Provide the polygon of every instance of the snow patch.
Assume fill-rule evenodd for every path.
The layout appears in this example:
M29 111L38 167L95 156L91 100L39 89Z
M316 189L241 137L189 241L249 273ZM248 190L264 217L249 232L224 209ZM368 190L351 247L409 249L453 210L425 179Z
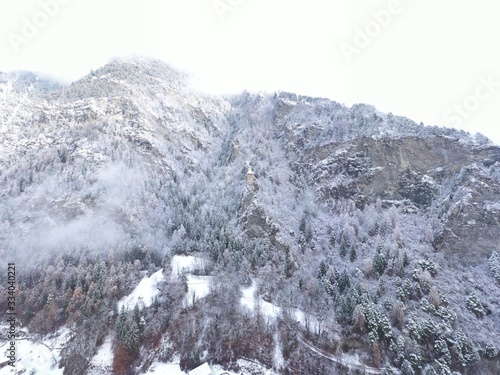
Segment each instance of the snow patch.
M103 343L94 357L92 358L89 370L86 374L89 375L98 375L112 372L113 361L112 340L110 335L105 338L104 344Z
M183 307L187 307L193 305L193 303L202 298L206 297L210 292L210 285L212 278L211 276L199 276L187 275L187 281L188 291L184 299L183 303Z
M282 348L281 341L279 335L277 330L274 335L274 344L275 342L273 359L274 363L274 367L277 369L280 369L284 367L285 363L282 352Z
M196 270L202 268L203 259L193 256L188 256L176 255L172 257L171 264L172 278L176 278L176 277L184 272L188 273Z
M257 362L247 360L243 359L238 359L237 363L240 368L240 374L243 375L251 375L255 374L270 375L278 375L278 373L272 370L267 368L263 365Z
M278 317L281 312L281 308L270 303L264 300L260 296L256 301L255 295L257 288L257 284L254 279L251 286L247 288L241 289L242 293L242 296L240 300L240 303L252 311L256 311L256 302L259 306L258 311L266 317L274 320Z
M210 292L210 286L213 276L196 276L189 273L202 268L203 268L204 259L193 256L189 256L175 255L171 261L171 268L172 272L171 277L172 280L177 279L183 274L185 274L188 291L183 301L183 307L185 308L193 305L193 303L202 298L206 297Z
M433 178L430 176L426 174L424 174L421 179L423 183L427 183L432 186L433 186L437 185Z
M31 370L35 370L38 374L63 375L63 369L58 368L58 364L60 359L60 352L63 347L72 337L73 333L67 328L62 328L54 334L49 335L40 340L32 340L27 332L29 338L16 340L16 354L17 360L16 367L18 372L25 367L27 375ZM0 375L12 374L10 365L0 369ZM6 350L6 341L1 340L0 347Z
M257 288L257 284L254 279L251 286L246 288L241 288L242 295L239 302L246 308L251 311L256 311L258 304L258 311L265 317L271 320L275 320L282 312L283 308L275 305L262 299L262 296L257 299L255 297ZM316 317L310 314L306 313L299 309L294 307L286 308L286 312L305 328L307 331L311 330L314 332L319 332L320 327L320 323Z
M132 310L137 303L141 306L148 307L152 304L155 296L157 296L159 290L157 285L164 280L163 269L161 269L154 273L149 277L144 277L134 290L129 295L124 297L118 302L117 306L119 312L123 307L127 310Z
M498 202L485 202L485 206L486 210L491 211L500 211L500 201Z
M156 361L151 365L151 366L148 371L147 374L158 374L179 375L185 375L186 373L181 370L179 364L177 363L164 363Z

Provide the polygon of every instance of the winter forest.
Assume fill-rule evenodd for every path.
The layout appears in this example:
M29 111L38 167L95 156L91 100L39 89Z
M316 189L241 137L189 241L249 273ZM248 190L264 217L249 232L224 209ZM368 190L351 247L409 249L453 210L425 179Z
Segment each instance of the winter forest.
M29 72L0 73L0 260L16 263L16 301L19 359L30 374L99 375L159 373L166 364L175 364L183 374L208 361L215 373L256 374L305 374L498 375L500 368L500 149L482 135L416 123L406 118L380 112L370 105L358 104L350 108L327 99L306 97L290 93L247 93L225 97L212 96L192 89L187 76L154 59L117 60L66 86ZM46 361L32 359L22 345L45 343ZM8 310L7 271L0 273L0 310ZM0 346L6 342L7 315L1 315Z

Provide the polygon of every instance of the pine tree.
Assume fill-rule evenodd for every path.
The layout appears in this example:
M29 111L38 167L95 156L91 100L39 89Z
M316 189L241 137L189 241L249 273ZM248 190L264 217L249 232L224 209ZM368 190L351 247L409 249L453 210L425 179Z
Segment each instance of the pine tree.
M383 375L394 375L394 371L390 365L386 365L385 369L384 367L384 371Z
M436 371L432 365L428 365L424 367L422 374L425 375L438 375Z
M334 294L334 289L329 279L325 278L327 279L324 279L324 284L326 293L330 296L333 296Z
M155 314L158 310L160 306L160 304L158 300L158 296L155 296L152 303L151 307L152 307L154 312Z
M137 303L134 307L133 314L133 321L138 330L139 335L140 334L144 331L145 325L144 317Z
M134 322L138 325L140 321L141 315L140 309L137 303L136 303L133 310L133 318Z
M457 331L455 339L455 346L456 352L458 356L458 360L462 367L470 366L471 365L479 360L479 353L477 349L468 341L466 335L461 331Z
M349 275L348 274L346 270L347 269L344 269L339 278L338 283L339 292L342 293L347 289L349 288L351 284Z
M439 338L435 340L434 344L434 348L436 353L440 360L442 360L444 364L448 365L448 367L451 363L451 355L447 344L445 340L443 339Z
M327 272L327 267L324 261L325 260L322 260L318 269L317 275L318 279L322 280L325 276Z
M474 293L472 293L472 294L468 296L466 303L466 307L476 315L476 317L481 318L485 315L485 311L478 296Z
M133 324L127 331L124 342L131 353L133 353L137 351L139 347L139 331L138 327Z
M306 217L304 213L304 216L302 216L299 227L299 231L303 234L305 234L307 223Z
M403 267L405 267L409 265L409 258L407 252L405 251L403 255Z
M500 354L500 352L492 342L489 342L485 347L485 348L481 350L482 355L486 357L487 358L492 359L496 357Z
M374 268L376 272L381 276L384 272L386 268L387 264L387 260L384 254L380 253L377 251L375 254L373 261Z
M346 241L344 236L343 235L341 241L340 245L340 249L339 253L341 257L345 257L347 253L348 245L347 241Z
M356 248L354 245L351 247L350 256L350 261L353 262L357 259L357 255Z
M495 278L496 282L500 284L500 255L495 251L494 250L492 254L490 257L488 262L490 267L491 272Z
M402 364L401 367L401 375L415 375L415 372L412 367L410 362L406 359L405 359Z
M127 331L127 314L125 309L123 305L122 305L118 319L117 323L116 332L117 330L118 339L121 341L125 341L125 339Z
M335 233L332 232L329 238L329 242L332 247L335 247L336 243L336 238Z

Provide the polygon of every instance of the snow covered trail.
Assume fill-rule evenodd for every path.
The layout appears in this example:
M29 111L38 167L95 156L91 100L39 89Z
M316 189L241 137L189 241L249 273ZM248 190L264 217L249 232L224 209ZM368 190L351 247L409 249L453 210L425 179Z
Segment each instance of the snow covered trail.
M384 372L384 370L379 369L355 363L344 358L342 358L326 352L316 346L306 338L304 336L300 331L297 331L297 337L299 342L310 350L322 357L351 369L364 371L368 374L377 375L382 375ZM289 329L290 329L289 325L285 321L281 320L282 323ZM394 374L400 374L399 370L392 368Z
M289 325L280 317L284 309L271 303L265 301L260 297L256 296L257 285L254 279L251 286L246 288L241 288L242 294L240 303L248 309L253 311L258 307L261 314L270 320L282 322L290 331ZM375 368L369 367L345 358L339 357L324 351L316 346L310 341L299 331L297 331L298 341L310 350L323 357L331 361L342 365L350 369L365 370L367 374L378 375L382 375L385 371ZM297 308L288 308L288 315L306 329L312 329L312 332L319 333L321 323L318 318L310 314L305 313L301 310ZM275 352L275 362L281 362ZM393 369L395 374L399 374L399 370ZM275 335L275 341L278 339Z

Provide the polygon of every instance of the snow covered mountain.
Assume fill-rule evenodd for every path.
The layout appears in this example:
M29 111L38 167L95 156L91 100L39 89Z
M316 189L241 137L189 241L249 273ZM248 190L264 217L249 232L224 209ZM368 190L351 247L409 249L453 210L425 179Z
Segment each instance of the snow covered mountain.
M188 77L156 59L137 59L115 61L66 86L28 72L0 74L0 257L18 265L17 306L20 321L31 333L48 334L64 327L74 333L59 354L59 365L65 374L146 373L155 364L177 360L184 371L207 361L237 371L272 371L243 369L242 360L255 360L281 374L337 374L358 372L416 374L497 374L500 370L500 148L481 135L421 124L359 104L349 108L329 100L284 93L215 97L191 88ZM138 285L155 285L144 302ZM7 309L6 290L1 290L0 307ZM136 301L138 307L120 310L125 301ZM187 259L188 269L177 266L179 259Z

